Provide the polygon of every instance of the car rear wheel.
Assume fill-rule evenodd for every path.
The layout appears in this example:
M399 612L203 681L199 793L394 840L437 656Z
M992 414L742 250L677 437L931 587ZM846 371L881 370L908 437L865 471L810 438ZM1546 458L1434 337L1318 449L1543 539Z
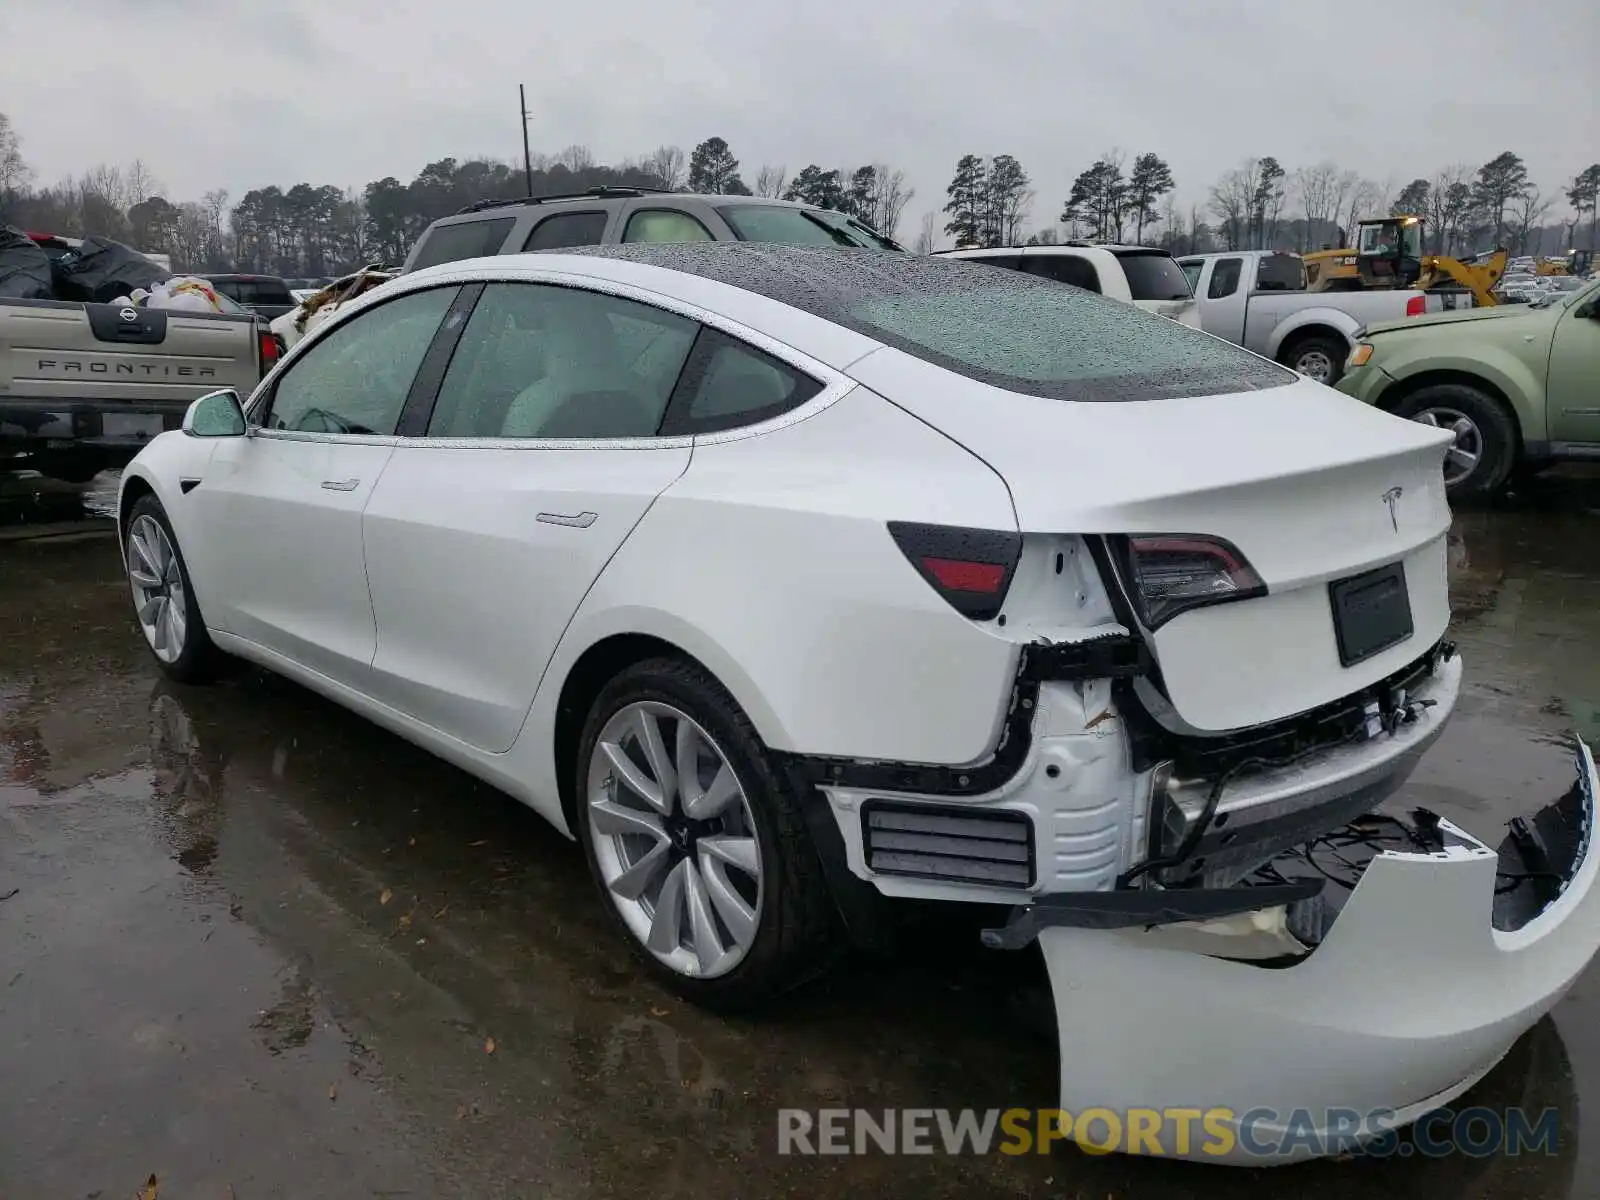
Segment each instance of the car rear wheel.
M795 793L731 697L701 669L682 660L656 659L636 664L612 680L596 699L584 727L577 762L578 832L610 918L647 966L670 987L696 1003L725 1010L750 1007L814 975L822 964L833 911Z
M136 619L147 644L164 674L182 682L201 682L214 678L226 661L208 635L177 541L160 501L152 494L140 498L132 508L125 534L126 571L132 593Z
M1395 408L1395 414L1451 432L1455 440L1446 453L1443 469L1446 487L1451 495L1482 495L1495 493L1504 486L1515 463L1517 438L1515 426L1509 412L1494 398L1469 385L1451 383L1424 387L1404 398Z

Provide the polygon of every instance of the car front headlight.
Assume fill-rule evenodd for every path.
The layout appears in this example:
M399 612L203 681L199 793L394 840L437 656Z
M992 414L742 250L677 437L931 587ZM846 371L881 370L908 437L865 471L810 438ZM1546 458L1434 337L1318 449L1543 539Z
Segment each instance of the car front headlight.
M1373 353L1374 348L1370 342L1363 341L1356 344L1349 355L1345 365L1346 370L1352 370L1366 365Z

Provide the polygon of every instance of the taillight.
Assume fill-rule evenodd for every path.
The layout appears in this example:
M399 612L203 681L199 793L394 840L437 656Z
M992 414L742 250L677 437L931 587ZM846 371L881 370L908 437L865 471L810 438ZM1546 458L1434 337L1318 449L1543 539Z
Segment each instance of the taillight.
M259 335L259 354L261 369L261 373L263 377L271 370L283 353L283 344L277 335L269 330L260 330Z
M1419 295L1409 298L1406 305L1406 317L1423 315L1426 311L1426 296Z
M893 521L888 523L889 532L902 552L934 590L963 615L974 620L990 620L999 614L1022 549L1021 533Z
M1126 538L1126 560L1133 599L1147 628L1154 630L1188 609L1265 595L1266 585L1237 548L1223 539L1184 534L1136 535Z

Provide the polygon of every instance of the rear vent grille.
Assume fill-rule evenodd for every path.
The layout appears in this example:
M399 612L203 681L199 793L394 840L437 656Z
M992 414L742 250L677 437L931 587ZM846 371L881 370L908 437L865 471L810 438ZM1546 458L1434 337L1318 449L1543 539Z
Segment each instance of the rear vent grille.
M1025 814L1008 811L988 811L871 800L862 805L863 846L867 865L874 873L913 876L951 883L978 883L1011 887L1030 887L1034 878L1033 826Z

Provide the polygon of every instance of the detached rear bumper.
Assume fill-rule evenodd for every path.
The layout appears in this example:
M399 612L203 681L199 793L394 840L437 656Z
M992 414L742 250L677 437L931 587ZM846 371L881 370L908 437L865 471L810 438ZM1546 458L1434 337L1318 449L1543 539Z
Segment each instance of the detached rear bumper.
M1408 1123L1468 1090L1560 999L1600 948L1600 860L1596 851L1596 804L1600 786L1592 754L1577 742L1577 781L1559 806L1574 844L1558 894L1531 921L1511 931L1493 928L1498 852L1443 821L1446 849L1429 852L1383 852L1373 858L1319 946L1285 967L1224 959L1228 942L1189 925L1191 949L1172 948L1175 929L1096 929L1045 924L1037 933L1050 974L1059 1025L1062 1108L1068 1112L1201 1109L1233 1135L1179 1140L1170 1122L1159 1127L1159 1152L1204 1161L1267 1165L1348 1150L1353 1142ZM1124 1142L1122 1148L1151 1154L1154 1148ZM1281 1134L1291 1127L1298 1136L1280 1146ZM1088 1138L1104 1139L1103 1125Z

